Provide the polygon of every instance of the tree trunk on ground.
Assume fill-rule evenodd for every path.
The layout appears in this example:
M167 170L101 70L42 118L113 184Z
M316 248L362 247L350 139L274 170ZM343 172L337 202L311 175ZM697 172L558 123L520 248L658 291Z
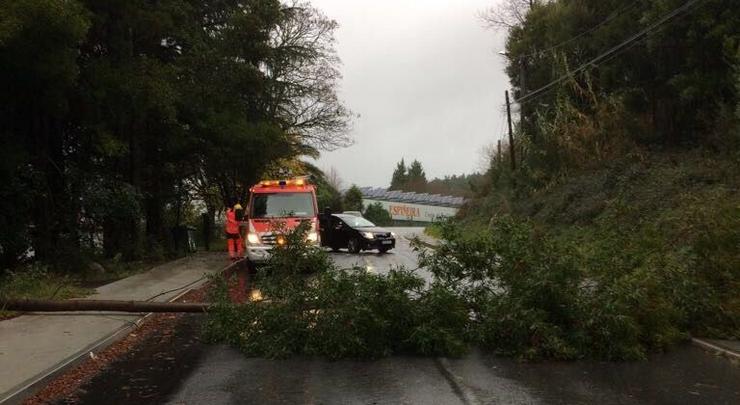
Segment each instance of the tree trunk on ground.
M10 299L0 303L0 308L7 310L30 312L36 311L47 312L92 311L104 311L127 312L143 313L154 312L188 312L192 313L205 312L210 308L211 304L207 303L180 303L136 301L102 300L50 300L28 299Z

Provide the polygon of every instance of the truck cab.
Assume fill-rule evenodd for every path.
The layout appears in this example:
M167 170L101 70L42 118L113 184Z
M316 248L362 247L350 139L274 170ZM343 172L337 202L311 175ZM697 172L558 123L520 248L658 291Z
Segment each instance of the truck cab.
M254 263L261 263L269 259L273 247L287 242L283 234L293 231L301 222L310 221L310 226L306 238L311 243L319 244L318 223L318 207L315 186L310 184L303 178L284 180L264 180L254 186L250 190L250 198L247 207L247 223L246 250L248 259Z

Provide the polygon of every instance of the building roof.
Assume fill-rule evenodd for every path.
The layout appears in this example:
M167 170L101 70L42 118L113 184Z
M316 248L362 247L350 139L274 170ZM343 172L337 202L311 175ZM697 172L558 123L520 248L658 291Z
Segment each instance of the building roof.
M380 188L364 187L360 189L365 199L371 199L387 201L392 201L430 205L438 206L459 207L463 205L466 200L462 197L445 196L434 194L396 191L390 191Z

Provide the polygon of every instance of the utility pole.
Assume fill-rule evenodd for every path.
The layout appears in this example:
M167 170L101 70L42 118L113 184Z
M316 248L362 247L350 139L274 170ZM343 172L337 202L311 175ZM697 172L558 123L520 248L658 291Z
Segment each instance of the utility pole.
M511 116L511 109L510 104L509 93L506 89L505 94L507 113L508 128L509 140L509 147L510 151L511 167L512 171L516 171L516 164L514 143Z
M533 130L529 127L527 119L528 119L528 110L526 105L526 101L524 102L519 101L520 109L520 129L523 137L528 136L533 140L535 135ZM519 83L520 91L519 100L527 96L526 84L526 66L525 57L520 57L518 60L520 71Z

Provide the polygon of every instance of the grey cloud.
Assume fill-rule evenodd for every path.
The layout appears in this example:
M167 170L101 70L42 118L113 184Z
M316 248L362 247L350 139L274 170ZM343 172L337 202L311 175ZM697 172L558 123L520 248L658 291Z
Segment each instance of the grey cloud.
M322 168L336 167L345 182L366 186L387 186L395 163L402 157L421 160L429 177L473 172L479 165L481 148L501 137L503 92L510 85L503 71L504 61L495 52L503 46L503 34L485 30L476 16L477 12L491 5L492 0L446 1L356 1L316 0L311 3L340 23L337 39L337 49L343 61L343 79L341 95L351 109L360 114L352 133L356 144L348 148L323 154L317 163Z

